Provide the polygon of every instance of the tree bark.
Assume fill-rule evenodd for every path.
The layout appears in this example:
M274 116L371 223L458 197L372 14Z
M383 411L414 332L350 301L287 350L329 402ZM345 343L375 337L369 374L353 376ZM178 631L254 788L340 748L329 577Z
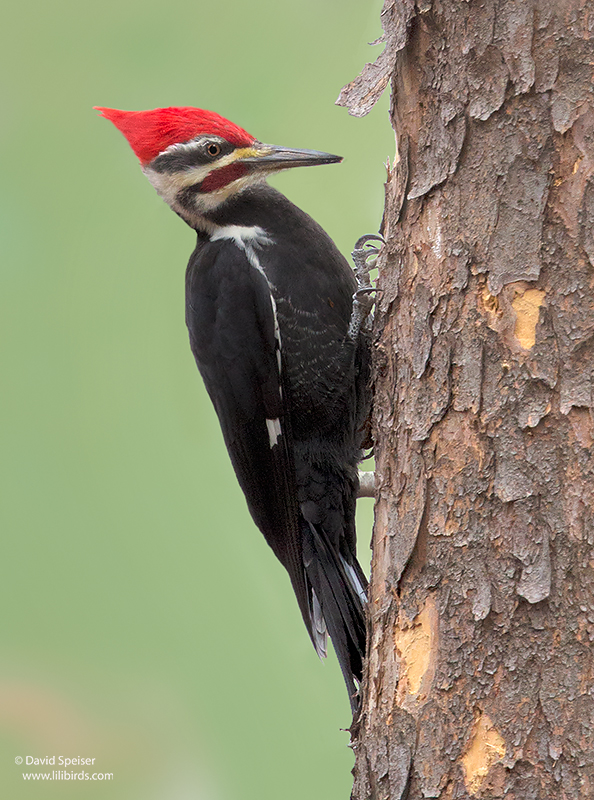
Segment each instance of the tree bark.
M388 172L376 322L374 431L376 447L377 493L370 600L370 640L361 714L352 731L356 758L353 800L496 798L523 800L594 798L594 100L594 0L387 0L382 15L387 46L377 62L343 90L340 101L355 114L366 113L388 81L392 81L391 117L398 144L397 159Z

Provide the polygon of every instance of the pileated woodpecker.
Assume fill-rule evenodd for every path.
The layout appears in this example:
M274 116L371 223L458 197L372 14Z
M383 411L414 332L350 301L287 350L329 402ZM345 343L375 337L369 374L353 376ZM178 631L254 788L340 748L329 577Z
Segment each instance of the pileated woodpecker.
M369 408L368 374L369 348L357 302L352 301L359 288L353 272L330 238L317 223L264 181L269 174L288 168L340 162L342 158L327 153L262 144L249 133L215 113L195 108L179 107L138 112L96 108L125 135L151 184L171 207L197 234L197 243L186 272L186 319L193 353L220 422L226 446L253 519L288 572L310 637L319 655L326 656L326 632L332 638L354 711L366 645L365 606L367 581L356 557L355 508L364 424Z

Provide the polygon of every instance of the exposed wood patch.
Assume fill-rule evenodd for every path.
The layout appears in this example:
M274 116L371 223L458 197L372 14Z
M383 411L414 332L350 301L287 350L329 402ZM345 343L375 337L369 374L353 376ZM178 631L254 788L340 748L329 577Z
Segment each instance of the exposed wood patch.
M536 329L539 319L539 310L544 301L545 295L545 291L538 289L528 289L521 293L517 294L512 302L512 306L516 314L516 318L514 334L521 347L525 350L529 350L534 346L536 339Z
M495 727L487 714L481 713L474 725L468 747L461 760L464 771L464 778L466 786L471 795L476 795L479 791L493 765L504 757L506 752L505 741Z
M429 596L420 612L409 627L404 627L402 619L398 620L394 635L394 640L396 651L400 660L400 677L398 687L397 703L410 711L412 706L422 704L429 695L434 674L438 648L438 617L434 599Z

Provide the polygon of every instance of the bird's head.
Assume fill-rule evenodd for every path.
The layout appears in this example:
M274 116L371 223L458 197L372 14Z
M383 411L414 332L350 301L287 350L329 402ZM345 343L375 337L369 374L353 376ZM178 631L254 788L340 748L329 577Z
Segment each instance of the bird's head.
M208 227L208 215L224 203L228 198L273 173L288 168L340 162L341 157L318 151L293 149L261 143L244 130L216 113L191 107L174 107L140 111L128 111L96 107L104 117L110 120L126 138L141 163L142 169L161 197L193 227Z

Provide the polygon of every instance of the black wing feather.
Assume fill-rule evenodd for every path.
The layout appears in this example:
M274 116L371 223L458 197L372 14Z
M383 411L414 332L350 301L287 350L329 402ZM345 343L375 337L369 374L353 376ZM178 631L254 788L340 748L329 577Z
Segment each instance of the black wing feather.
M290 419L286 412L281 373L278 362L274 312L269 288L265 278L249 261L245 253L231 241L199 243L189 262L186 278L186 318L192 351L219 419L227 448L240 485L245 494L252 517L276 555L289 573L305 623L313 639L302 551ZM281 432L276 445L271 446L265 419L280 421Z

